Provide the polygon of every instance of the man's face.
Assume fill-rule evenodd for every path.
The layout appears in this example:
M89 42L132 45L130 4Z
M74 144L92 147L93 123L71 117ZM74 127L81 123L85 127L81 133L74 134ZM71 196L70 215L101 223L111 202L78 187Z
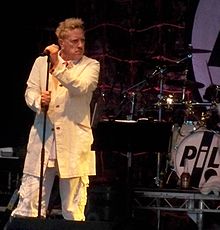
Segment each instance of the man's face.
M79 28L76 28L76 29L69 31L64 39L60 39L61 53L62 57L66 60L78 60L83 56L85 48L85 35L83 30Z

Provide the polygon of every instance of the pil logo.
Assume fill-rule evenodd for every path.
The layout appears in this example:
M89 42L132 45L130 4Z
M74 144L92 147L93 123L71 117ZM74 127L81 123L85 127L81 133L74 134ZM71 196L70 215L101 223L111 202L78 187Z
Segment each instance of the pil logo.
M182 140L177 150L176 162L177 173L179 177L182 173L184 168L184 163L187 159L189 172L191 175L191 186L198 188L212 176L220 175L220 156L219 152L220 136L214 132L206 130L208 131L198 131L188 136Z

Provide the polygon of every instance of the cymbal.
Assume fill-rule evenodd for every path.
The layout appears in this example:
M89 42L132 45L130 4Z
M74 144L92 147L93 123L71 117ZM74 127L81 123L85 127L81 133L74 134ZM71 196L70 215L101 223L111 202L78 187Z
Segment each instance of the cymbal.
M182 80L166 80L166 84L175 86L180 87L196 88L203 88L205 85L202 83L194 81L189 80L185 80L186 79Z
M201 49L197 49L193 48L189 51L192 53L208 53L213 52L211 50Z

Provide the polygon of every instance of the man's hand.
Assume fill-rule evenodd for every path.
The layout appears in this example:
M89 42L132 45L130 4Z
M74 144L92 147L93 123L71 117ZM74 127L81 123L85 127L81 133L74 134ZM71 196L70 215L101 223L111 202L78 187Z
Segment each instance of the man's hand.
M49 104L51 100L51 92L49 91L43 91L41 94L41 106L42 110L47 111L49 106Z

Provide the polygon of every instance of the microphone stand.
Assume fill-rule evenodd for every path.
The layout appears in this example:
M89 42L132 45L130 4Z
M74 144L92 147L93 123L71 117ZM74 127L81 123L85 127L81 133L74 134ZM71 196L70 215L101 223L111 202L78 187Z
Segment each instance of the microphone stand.
M44 112L43 129L42 143L41 156L41 162L40 173L39 190L38 208L38 218L41 218L41 206L42 196L43 178L44 161L45 155L45 143L46 125L46 121L48 106L46 106L45 105L43 113ZM46 85L46 92L48 89L49 76L50 62L50 57L51 56L47 55L47 68Z

